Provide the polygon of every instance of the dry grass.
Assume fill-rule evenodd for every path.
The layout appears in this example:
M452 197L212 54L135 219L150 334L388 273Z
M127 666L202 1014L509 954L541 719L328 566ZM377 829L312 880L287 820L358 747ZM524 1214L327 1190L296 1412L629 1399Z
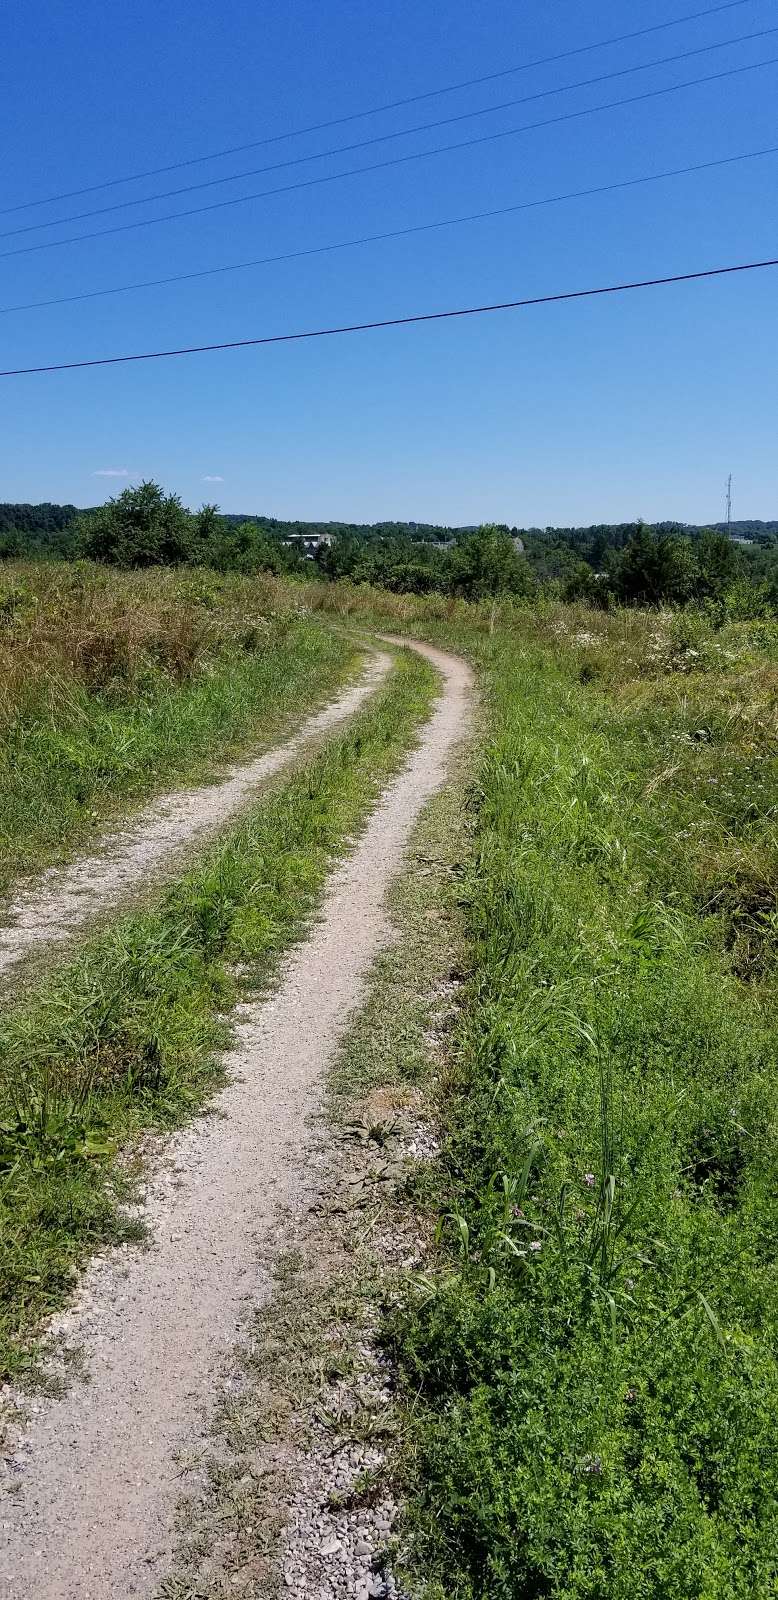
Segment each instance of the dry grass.
M251 743L278 737L341 681L354 657L353 646L308 613L303 587L262 575L254 578L224 577L192 570L125 573L86 564L8 564L0 575L0 890L22 872L36 870L83 840L121 801L140 798L177 779L203 774L211 765Z
M190 678L205 659L246 638L250 629L267 632L272 618L293 613L295 594L270 576L224 580L211 575L162 569L149 573L117 572L80 563L55 565L12 563L4 567L0 581L0 729L8 725L21 706L40 695L54 702L71 685L119 697L141 686L150 669L164 673L172 684Z

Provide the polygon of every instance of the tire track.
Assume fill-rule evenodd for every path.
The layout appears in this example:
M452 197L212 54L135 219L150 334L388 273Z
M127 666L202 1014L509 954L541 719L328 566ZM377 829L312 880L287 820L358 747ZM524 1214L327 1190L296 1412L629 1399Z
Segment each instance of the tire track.
M66 867L50 869L3 908L7 926L0 927L0 978L38 946L62 943L105 908L113 909L119 901L173 867L186 848L213 835L274 775L292 763L306 748L353 716L386 678L392 658L384 652L375 652L360 679L307 721L288 740L251 760L234 766L222 780L187 790L172 791L149 804L130 823L105 835L98 851Z
M472 681L465 664L425 645L415 645L441 672L442 691L413 755L386 789L352 854L333 872L315 929L285 962L277 992L269 1001L244 1008L227 1062L230 1082L216 1102L216 1114L170 1140L165 1174L150 1186L146 1211L153 1242L148 1252L118 1251L88 1269L76 1307L64 1317L69 1341L84 1337L89 1384L78 1383L59 1401L46 1401L17 1445L11 1469L19 1484L3 1513L4 1552L0 1558L0 1591L7 1600L150 1600L166 1568L174 1543L174 1509L181 1485L175 1452L191 1447L201 1434L212 1379L238 1335L244 1311L269 1297L270 1272L261 1252L269 1246L279 1207L296 1207L304 1188L309 1114L317 1107L329 1062L342 1039L372 961L393 936L385 901L419 812L445 781L448 758L470 727Z

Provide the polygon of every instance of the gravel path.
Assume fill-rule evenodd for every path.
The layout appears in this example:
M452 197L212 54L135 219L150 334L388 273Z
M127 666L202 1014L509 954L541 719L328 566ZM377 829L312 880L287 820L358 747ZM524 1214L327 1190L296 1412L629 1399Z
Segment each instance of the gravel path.
M77 1306L64 1320L69 1341L84 1334L89 1384L76 1383L60 1401L42 1401L9 1466L18 1485L6 1501L0 1532L0 1593L9 1600L121 1600L154 1595L173 1546L173 1511L181 1485L175 1453L196 1446L214 1374L236 1338L245 1309L267 1298L270 1278L260 1259L281 1206L299 1204L310 1134L306 1120L318 1103L324 1075L377 952L393 936L384 901L421 808L445 780L447 759L470 723L471 674L464 664L425 645L416 647L440 669L444 686L417 749L388 787L351 856L332 874L319 919L307 940L287 959L275 997L243 1011L228 1062L230 1082L217 1101L217 1114L172 1139L165 1170L149 1189L147 1215L154 1243L146 1253L124 1248L94 1265L86 1276Z
M216 832L267 779L291 763L310 744L355 714L387 675L392 659L385 652L375 652L360 680L307 721L286 742L230 770L224 779L193 789L176 791L153 801L127 825L104 836L98 852L63 869L51 869L3 909L8 925L0 928L0 976L24 958L36 946L64 941L101 910L108 908L173 865L184 849Z

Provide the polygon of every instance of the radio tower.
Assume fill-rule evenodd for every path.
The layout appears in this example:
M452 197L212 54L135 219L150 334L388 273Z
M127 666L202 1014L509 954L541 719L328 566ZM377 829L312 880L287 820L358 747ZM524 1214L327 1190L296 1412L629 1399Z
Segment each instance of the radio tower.
M725 493L726 513L727 531L729 536L731 536L731 521L732 499L732 474L730 473L727 480Z

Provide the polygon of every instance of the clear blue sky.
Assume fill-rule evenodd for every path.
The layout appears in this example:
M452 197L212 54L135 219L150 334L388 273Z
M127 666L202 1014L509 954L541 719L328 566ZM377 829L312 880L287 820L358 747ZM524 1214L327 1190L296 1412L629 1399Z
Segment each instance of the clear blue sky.
M736 517L778 517L776 271L640 294L304 344L1 382L0 500L98 502L139 476L154 476L193 505L213 499L225 509L304 517L552 524L643 518L718 519L725 474L733 472ZM214 0L6 0L2 25L3 207L204 154L490 72L703 8L706 0L596 0L596 4L450 0L445 4ZM435 232L169 286L0 317L1 367L217 341L550 292L778 254L778 155L705 173ZM612 182L778 143L778 65L476 147L181 220L0 260L0 307L282 253ZM719 15L325 132L0 220L1 231L291 158L560 86L778 24L778 0L751 0ZM778 56L778 34L692 59L305 166L94 219L0 240L2 251L419 150Z

